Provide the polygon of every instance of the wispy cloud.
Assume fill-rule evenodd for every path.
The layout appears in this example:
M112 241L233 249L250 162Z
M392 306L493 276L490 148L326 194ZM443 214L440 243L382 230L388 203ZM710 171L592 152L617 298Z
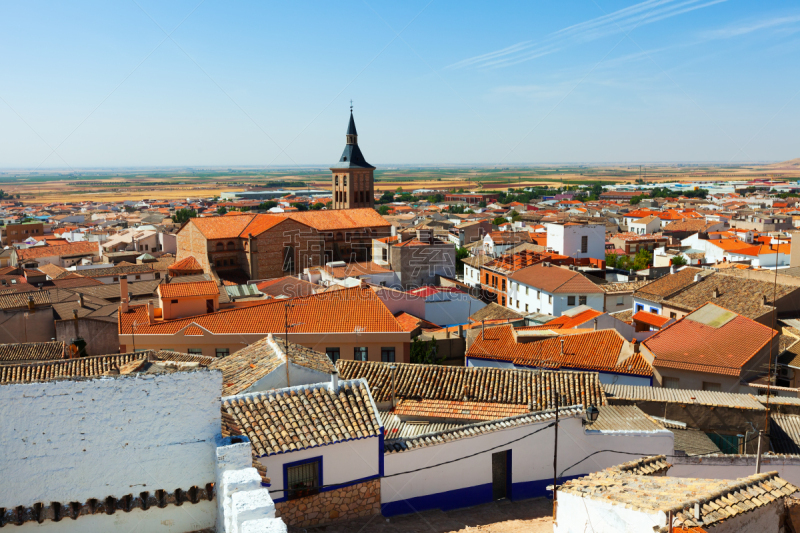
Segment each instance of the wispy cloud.
M776 29L785 29L786 26L794 25L800 22L800 15L776 17L754 21L749 21L714 30L703 32L700 36L706 40L728 39L763 30Z
M449 68L495 68L511 66L556 52L573 45L589 42L611 35L628 32L636 27L645 25L724 2L728 0L648 0L600 17L564 28L552 34L542 41L524 41L502 49L463 60L446 67Z

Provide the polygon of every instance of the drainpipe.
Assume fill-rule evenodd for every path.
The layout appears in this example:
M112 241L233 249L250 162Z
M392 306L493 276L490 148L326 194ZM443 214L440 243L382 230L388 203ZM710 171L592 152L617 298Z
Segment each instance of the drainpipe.
M390 365L391 374L391 378L392 394L391 393L392 410L394 410L396 406L396 390L395 383L396 365Z
M335 394L338 392L339 386L339 376L338 371L334 369L334 370L331 374L331 388L333 393Z
M757 450L756 469L756 474L759 474L761 471L761 464L762 454L761 450L762 448L762 444L763 430L759 430L758 435L758 446Z

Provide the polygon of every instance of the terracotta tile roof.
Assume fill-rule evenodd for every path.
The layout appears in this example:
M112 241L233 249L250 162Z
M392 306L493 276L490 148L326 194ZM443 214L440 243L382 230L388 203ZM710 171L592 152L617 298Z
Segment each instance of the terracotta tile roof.
M383 274L392 272L392 270L372 262L365 262L361 263L355 262L346 264L345 266L329 266L327 265L323 268L335 278L358 277L356 276L375 274Z
M384 442L384 453L389 454L399 453L424 447L433 446L466 438L471 438L479 435L537 423L547 422L555 418L555 409L537 412L527 413L493 420L458 426L453 428L446 427L441 429L406 437L390 438L389 434ZM560 407L559 412L560 418L570 418L582 416L583 411L582 407Z
M611 504L621 505L630 511L641 511L649 514L674 512L673 528L678 529L701 526L707 528L739 515L770 505L795 493L799 489L777 476L779 472L767 472L733 480L681 478L668 476L636 475L622 470L608 469L579 478L566 481L558 491ZM697 502L699 502L699 517L695 516Z
M220 239L231 239L239 237L243 231L256 215L254 214L236 214L232 216L218 217L208 217L194 218L189 221L209 240Z
M188 256L182 260L174 263L168 266L168 270L173 271L202 271L203 269L197 260L197 259L192 256Z
M0 384L41 382L62 379L89 378L101 376L110 369L115 368L119 369L121 374L139 371L148 371L150 366L148 359L155 361L166 361L178 363L195 363L200 366L206 366L208 358L200 357L168 351L148 351L142 352L97 356L29 364L7 365L0 365Z
M104 268L78 270L76 273L82 276L92 278L114 276L118 276L130 274L135 274L150 273L154 271L149 264L118 264L120 265Z
M517 342L513 327L508 324L489 328L478 334L466 354L470 358L506 361L518 366L599 371L645 376L652 376L652 367L638 354L624 354L625 341L616 330L600 330L587 333L556 337L532 342Z
M626 473L632 475L648 476L659 475L666 472L672 465L666 461L666 457L663 455L655 456L645 457L627 462L606 469L607 472L613 472Z
M736 251L737 254L739 250L752 247L753 246L737 239L714 239L707 241L721 249L727 251Z
M53 264L48 263L46 264L39 265L38 269L47 275L51 279L57 279L61 276L70 274L70 272L63 268Z
M66 352L66 344L62 341L20 343L10 344L0 344L0 365L22 361L43 361L64 359Z
M209 368L222 370L223 374L223 396L230 396L244 393L257 382L275 370L285 362L287 350L285 340L270 335L226 357L214 360ZM292 364L320 372L329 374L333 372L335 367L327 355L293 343L289 343L289 359Z
M32 297L36 306L48 305L52 303L51 295L51 291L40 291L35 290L28 292L14 292L7 294L0 294L0 309L16 309L25 308L28 306L29 298Z
M290 298L300 296L309 296L315 294L317 286L307 281L298 279L290 276L277 278L258 283L256 287L261 293L274 297L284 296Z
M72 274L52 281L53 286L60 288L69 289L89 287L99 287L105 285L100 281L93 278L84 277L79 275Z
M254 453L260 456L267 456L369 437L378 437L381 433L381 424L366 385L361 380L340 381L338 392L333 392L326 383L223 398L223 435L246 435L250 438Z
M190 326L184 330L184 334L188 336L201 336L204 334L204 330L201 328L193 325L191 326Z
M99 255L99 244L96 242L84 242L86 241L67 244L36 246L25 249L20 249L16 250L18 260L23 261L47 257L57 256L61 257L79 255Z
M689 286L663 301L667 304L688 311L696 309L707 302L713 302L720 306L752 319L757 319L770 312L774 309L771 305L764 305L765 295L768 302L773 303L773 293L778 300L799 290L796 286L784 285L779 282L776 286L771 282L745 278L716 273L705 276L702 281ZM718 296L713 296L716 289Z
M673 368L726 375L739 376L744 365L773 338L779 333L766 326L713 304L709 303L642 342L654 355L653 367Z
M413 331L418 328L424 329L435 330L441 329L440 326L405 312L402 312L394 316L404 331Z
M525 285L537 288L549 293L568 293L583 294L602 293L601 289L579 272L556 266L546 267L539 264L517 270L509 279Z
M632 320L655 327L660 328L670 320L670 318L645 311L641 310L632 316Z
M528 413L528 405L478 402L473 401L423 400L403 399L397 403L394 413L399 416L407 416L461 420L493 420Z
M157 288L159 295L163 298L173 298L197 296L209 296L218 295L220 291L215 281L199 281L201 282L177 283L172 283L160 284Z
M606 401L596 373L565 372L543 372L485 367L454 367L450 366L394 363L396 367L395 383L396 397L400 399L466 401L523 405L534 411L552 408L558 403L562 406L585 404L605 405ZM376 402L391 401L391 372L389 363L352 361L339 359L337 367L343 379L366 378ZM554 389L558 386L566 397L565 403L556 397Z
M641 287L635 291L634 296L643 298L651 301L660 302L661 300L694 283L694 278L696 274L709 275L710 271L692 267L685 267L673 274L669 274L651 282Z
M542 327L547 326L562 329L568 329L575 328L588 323L595 318L604 314L605 313L591 309L587 309L585 310L573 315L569 315L565 314L545 323Z
M522 319L525 316L512 310L507 307L492 302L486 306L474 313L468 319L473 322L480 322L484 320L488 321L501 319L514 320Z
M328 231L352 229L371 227L389 227L390 223L372 208L352 209L296 212L280 214L320 231Z
M671 222L663 228L664 232L674 231L679 232L707 232L708 229L721 223L713 221L709 222L703 219L684 219Z
M295 305L290 312L290 319L297 325L289 329L289 333L309 333L330 332L351 333L355 331L370 332L402 332L402 328L393 315L371 289L357 287L292 299ZM284 332L285 322L284 308L287 299L267 301L242 308L230 309L187 318L159 321L149 324L146 306L131 306L129 313L120 313L119 334L131 334L133 321L138 322L136 334L173 334L194 323L215 334Z

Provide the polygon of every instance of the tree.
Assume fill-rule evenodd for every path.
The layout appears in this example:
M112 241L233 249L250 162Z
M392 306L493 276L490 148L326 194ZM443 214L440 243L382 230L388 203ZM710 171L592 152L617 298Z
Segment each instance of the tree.
M308 206L306 204L298 202L294 202L296 203L291 203L290 206L295 208L299 211L306 211L308 210Z
M439 364L444 358L438 356L438 347L434 338L427 341L420 340L420 337L415 337L411 343L410 358L412 364Z
M380 205L377 210L379 214L384 216L388 215L390 210L389 206L385 205Z
M216 211L218 215L225 215L228 211L228 209L224 206L220 206Z
M672 265L678 267L685 266L687 265L687 261L684 257L680 255L677 255L672 257Z
M493 225L498 226L508 223L508 220L504 217L496 217L492 222Z
M397 187L396 192L397 193L399 194L403 192L403 191L402 187Z
M520 220L521 220L521 215L517 212L514 209L507 214L511 217L511 221L514 222Z
M197 216L196 210L185 208L178 210L172 218L173 222L177 224L182 224L187 223L189 219L194 218Z
M482 200L483 201L480 201L478 205L479 205L480 208L486 208L487 204L486 205L486 201Z
M617 268L618 261L619 257L617 254L611 253L607 253L606 256L606 267L609 268Z
M416 199L412 194L408 193L402 193L399 198L399 201L404 202L414 202Z
M320 202L317 202L313 204L310 209L313 210L320 210L324 208L325 206L326 205Z
M456 269L458 273L463 274L464 266L463 260L471 256L469 252L466 248L460 247L456 249Z
M382 204L385 203L390 203L394 201L395 193L394 193L390 191L385 191L379 199L378 202Z
M133 206L125 205L124 208L125 212L128 213L132 213L136 211L136 210Z
M630 204L632 205L636 205L641 202L641 201L644 197L641 195L635 195L637 196L633 196L630 200Z
M633 260L633 270L642 270L647 268L652 262L653 254L646 249L642 248L636 254Z
M333 202L332 201L328 201L325 206L327 209L331 209L333 204Z
M274 201L266 201L258 205L257 209L262 210L268 210L278 206L278 203Z

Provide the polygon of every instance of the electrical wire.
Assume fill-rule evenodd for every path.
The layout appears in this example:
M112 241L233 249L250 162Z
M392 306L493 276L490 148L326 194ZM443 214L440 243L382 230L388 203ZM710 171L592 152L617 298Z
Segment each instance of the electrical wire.
M650 456L650 453L643 453L612 450L600 450L592 453L561 471L558 477L562 478L565 472L576 466L595 455L601 453L613 453L627 455L633 455L641 457L646 457ZM672 458L699 457L709 455L719 454L720 450L716 450L700 454L694 454L690 456L684 455L658 454L668 458ZM743 442L744 445L751 441L759 437L757 435Z
M422 471L429 469L435 468L463 460L504 447L536 434L551 427L555 426L555 422L551 422L537 430L515 439L482 451L476 452L472 454L447 461L441 463L403 472L382 476L382 479L405 475ZM322 485L318 487L314 487L314 490L333 487L344 486L348 485L352 482L346 482L344 483ZM303 489L276 489L268 491L271 493L282 492L290 492Z

